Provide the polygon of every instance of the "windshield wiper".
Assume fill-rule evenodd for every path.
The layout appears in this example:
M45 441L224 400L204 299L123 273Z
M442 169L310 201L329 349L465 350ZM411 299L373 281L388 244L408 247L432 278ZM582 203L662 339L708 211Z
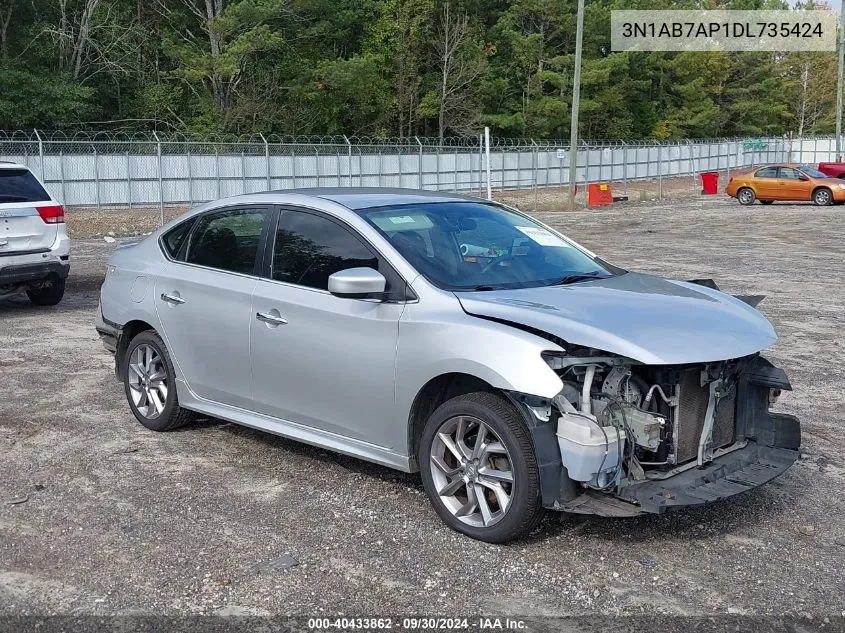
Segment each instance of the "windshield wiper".
M572 274L565 276L549 285L566 285L582 281L592 280L605 278L608 276L601 271L590 271L592 272Z
M490 285L479 285L474 287L466 288L461 288L462 291L492 291L497 289Z

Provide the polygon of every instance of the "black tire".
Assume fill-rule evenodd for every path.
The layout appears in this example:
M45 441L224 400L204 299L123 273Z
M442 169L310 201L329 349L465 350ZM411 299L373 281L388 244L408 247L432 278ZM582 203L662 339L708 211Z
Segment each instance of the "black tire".
M489 543L501 544L523 537L536 527L544 513L541 501L539 473L534 449L530 434L521 416L512 404L499 395L488 392L475 392L450 399L433 412L423 430L418 457L423 484L434 509L449 527L472 538ZM483 421L507 449L513 481L510 485L510 503L499 521L489 526L474 526L464 522L450 511L438 494L432 473L431 457L432 445L440 429L459 416L466 416Z
M756 196L753 190L747 187L743 187L737 191L737 199L741 205L751 205L756 201Z
M760 200L761 204L766 205L770 205L774 202L771 200Z
M35 289L28 289L26 292L28 297L33 304L39 306L52 306L56 305L62 300L65 290L66 280L53 274L42 287Z
M828 206L833 204L833 195L831 190L826 187L820 187L813 192L813 201L816 206Z
M121 374L124 378L124 388L126 397L133 414L142 425L151 430L160 432L174 430L191 422L196 414L179 406L175 383L175 372L168 350L161 338L152 330L147 330L136 335L130 342L122 359ZM141 412L133 399L130 383L130 363L134 354L141 345L146 345L153 349L160 357L165 370L168 389L163 411L154 418L148 417Z

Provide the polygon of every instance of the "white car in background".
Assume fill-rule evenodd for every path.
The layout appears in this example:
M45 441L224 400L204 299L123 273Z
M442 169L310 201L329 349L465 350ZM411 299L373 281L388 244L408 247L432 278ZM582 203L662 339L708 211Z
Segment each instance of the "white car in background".
M56 201L26 166L11 162L0 161L0 299L24 289L32 303L42 306L57 305L62 299L69 270L69 240L66 229L63 206Z

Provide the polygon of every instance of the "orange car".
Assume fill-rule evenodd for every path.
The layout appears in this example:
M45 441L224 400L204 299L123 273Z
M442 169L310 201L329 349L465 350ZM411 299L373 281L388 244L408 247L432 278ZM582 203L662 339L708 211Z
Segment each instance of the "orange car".
M784 164L760 167L746 173L734 175L730 180L726 188L727 195L737 198L741 205L751 205L757 199L763 204L770 204L774 201L812 201L817 205L827 205L845 202L845 180L829 177L815 168L807 165L793 165Z

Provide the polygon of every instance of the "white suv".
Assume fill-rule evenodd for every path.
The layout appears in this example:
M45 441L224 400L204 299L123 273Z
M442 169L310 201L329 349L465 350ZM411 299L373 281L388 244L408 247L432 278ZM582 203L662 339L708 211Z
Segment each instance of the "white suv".
M64 209L47 191L27 167L16 163L0 161L0 297L25 289L30 300L37 305L56 305L62 299L69 270L69 242L64 217Z

